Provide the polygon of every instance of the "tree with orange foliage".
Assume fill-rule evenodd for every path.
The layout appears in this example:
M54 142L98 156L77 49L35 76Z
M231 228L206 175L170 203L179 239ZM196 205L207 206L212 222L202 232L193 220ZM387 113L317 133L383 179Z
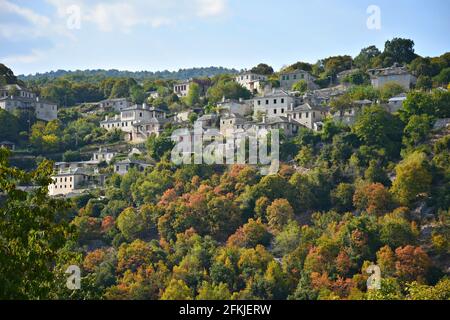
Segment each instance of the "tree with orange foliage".
M387 212L390 208L392 204L391 196L387 188L386 188L380 183L374 183L370 184L364 183L358 186L353 197L353 202L355 207L360 210L366 210L370 214L381 215Z
M267 214L269 226L271 229L277 232L282 231L283 227L287 225L290 220L294 219L294 212L292 207L289 202L285 199L275 199L272 203L267 209Z
M266 246L270 243L271 235L267 230L267 226L262 223L260 218L255 221L254 219L250 219L247 223L241 227L232 235L228 238L227 245L231 246L246 247L254 247L259 244Z
M404 247L400 247L395 250L396 258L397 260L395 266L398 277L405 281L413 281L424 282L427 272L431 265L431 261L429 257L425 251L420 247L416 247L408 245Z

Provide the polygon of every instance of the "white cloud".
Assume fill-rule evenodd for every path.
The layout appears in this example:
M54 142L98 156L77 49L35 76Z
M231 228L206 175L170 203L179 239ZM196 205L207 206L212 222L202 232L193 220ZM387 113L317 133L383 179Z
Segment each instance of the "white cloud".
M198 15L202 17L217 16L221 15L222 14L226 11L226 4L225 0L197 0L198 6Z
M21 54L13 55L2 57L0 57L0 61L5 64L14 64L18 63L27 64L33 63L42 59L45 55L43 51L35 49L32 49L31 53L27 54Z
M67 14L67 8L72 5L77 5L80 9L83 22L92 23L101 31L105 32L118 31L129 32L133 27L140 26L148 26L156 28L177 23L178 21L219 16L226 11L227 0L138 0L131 1L115 0L106 1L92 0L45 0L50 4L54 6L59 17L64 18Z
M17 5L6 0L0 0L0 7L3 12L9 14L15 14L20 16L24 18L36 26L41 27L46 27L50 24L50 20L47 16L40 15L31 10L27 8L21 7Z

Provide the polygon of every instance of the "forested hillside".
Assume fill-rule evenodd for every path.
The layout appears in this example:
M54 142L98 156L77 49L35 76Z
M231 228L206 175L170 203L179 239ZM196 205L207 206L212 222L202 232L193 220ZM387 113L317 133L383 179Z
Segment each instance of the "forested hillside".
M15 152L0 149L0 299L263 299L338 300L450 299L450 131L445 119L450 119L450 53L435 57L421 57L414 52L412 40L395 39L387 42L383 52L374 47L364 48L357 57L337 56L319 60L315 65L299 62L283 70L303 69L311 72L321 87L335 86L339 73L355 66L359 69L342 80L348 90L329 102L329 115L323 121L323 130L316 131L303 127L290 138L281 130L280 154L281 166L277 174L262 176L257 165L175 165L171 160L171 133L181 125L168 122L158 136L152 135L141 145L127 145L123 131L100 128L100 121L117 113L98 109L96 102L103 99L126 97L134 103L146 102L172 115L184 110L200 109L199 115L220 114L218 103L224 97L231 99L249 99L253 94L236 82L232 74L219 74L207 79L209 89L201 96L198 84L184 98L174 94L172 77L183 78L232 71L223 69L194 70L160 74L143 73L131 74L98 71L48 74L21 78L34 92L59 104L58 119L48 122L38 121L22 110L13 114L0 109L0 139L17 143ZM107 177L105 185L68 198L49 197L48 192L54 163L48 160L69 161L89 160L93 150L108 146L124 151L109 163L101 162L97 170ZM373 87L366 72L369 68L386 67L402 62L419 80L409 92L398 111L391 112L385 107L389 100L406 89L392 82L379 89ZM351 126L335 121L331 115L353 109L356 102L369 99L369 103L360 112ZM71 265L80 266L82 275L81 290L72 291L66 288L66 268ZM132 169L121 175L115 172L115 164L127 157L150 164L144 170ZM368 268L373 263L381 269L381 289L367 288ZM253 70L267 75L270 85L279 87L279 73L263 63ZM10 69L0 66L2 85L18 82ZM192 129L197 113L182 124ZM27 167L16 164L31 158L33 163ZM141 153L129 155L129 149L140 147ZM296 83L293 88L307 91L302 84ZM157 98L147 94L157 91Z

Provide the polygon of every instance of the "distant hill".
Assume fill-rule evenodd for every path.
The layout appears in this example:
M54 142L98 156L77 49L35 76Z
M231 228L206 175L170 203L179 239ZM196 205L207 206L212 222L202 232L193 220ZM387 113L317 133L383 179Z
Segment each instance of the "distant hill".
M18 78L23 81L31 81L50 80L61 77L67 77L78 80L99 79L107 78L111 77L116 78L120 78L124 77L129 78L133 78L137 80L150 79L176 79L183 80L193 78L210 77L221 74L232 73L238 73L239 70L220 67L204 67L198 68L181 69L177 71L158 71L154 72L148 71L139 71L135 72L127 71L121 71L113 69L109 70L97 69L99 70L80 70L72 71L60 70L43 73L37 73L33 75L19 75Z

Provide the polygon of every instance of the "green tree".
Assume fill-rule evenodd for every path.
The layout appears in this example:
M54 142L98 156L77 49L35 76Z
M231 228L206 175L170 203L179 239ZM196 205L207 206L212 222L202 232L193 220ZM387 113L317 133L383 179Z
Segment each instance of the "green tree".
M374 106L364 108L352 129L361 141L368 146L379 148L384 148L389 156L395 156L399 152L403 126L399 120L381 107L376 105Z
M305 80L300 80L292 85L292 89L293 91L297 91L301 93L305 93L307 91L308 87L308 86Z
M420 194L429 192L431 187L432 177L427 164L428 162L425 154L420 152L415 152L410 154L401 162L395 167L396 177L393 183L392 191L399 201L401 203L407 205L413 202L417 197Z
M409 118L409 123L405 126L404 130L403 143L406 147L413 148L422 143L425 142L432 129L432 118L426 114L420 115L414 115Z
M172 279L162 295L161 300L192 300L193 298L193 294L191 290L186 284L183 280L180 280Z
M260 63L255 67L252 68L251 71L253 73L264 75L272 75L274 72L273 68L270 66L264 63Z
M380 50L375 46L372 45L361 50L361 51L358 56L354 57L354 62L355 66L364 70L371 68L373 65L373 60L381 54Z
M187 105L192 107L196 105L200 102L200 98L201 90L200 85L194 82L192 83L191 83L189 87L189 91L185 99L185 102Z
M148 232L150 227L149 222L146 216L139 210L132 208L127 208L117 217L117 227L128 240L132 240L137 238L141 236L146 232Z
M50 297L54 288L56 279L55 265L58 261L58 250L64 247L66 240L71 237L70 230L67 224L60 214L67 209L67 204L63 201L47 197L48 186L51 182L50 176L53 170L52 163L46 160L41 163L36 170L28 173L19 169L10 167L7 160L9 152L0 148L0 189L2 196L0 210L0 236L2 244L0 248L0 299L45 299ZM21 184L34 184L38 187L30 192L23 192L16 187Z
M17 141L19 137L19 124L16 117L14 116L10 113L2 109L0 109L0 141L7 140L14 142L18 142Z
M414 41L408 39L398 38L394 38L394 39L386 41L384 50L383 55L390 58L392 62L396 62L402 64L408 64L417 57L414 50Z

